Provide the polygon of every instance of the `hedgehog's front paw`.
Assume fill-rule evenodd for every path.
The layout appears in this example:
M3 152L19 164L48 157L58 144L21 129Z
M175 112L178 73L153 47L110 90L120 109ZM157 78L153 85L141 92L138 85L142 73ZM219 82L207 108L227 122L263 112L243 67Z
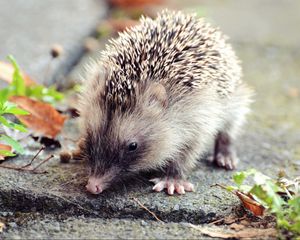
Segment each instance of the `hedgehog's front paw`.
M185 194L186 190L187 192L191 192L195 191L194 189L194 185L191 183L185 180L165 177L166 178L156 178L151 180L149 180L155 184L155 185L152 189L157 192L161 192L162 190L166 189L168 194L171 195L175 194L174 193L174 192L180 194Z

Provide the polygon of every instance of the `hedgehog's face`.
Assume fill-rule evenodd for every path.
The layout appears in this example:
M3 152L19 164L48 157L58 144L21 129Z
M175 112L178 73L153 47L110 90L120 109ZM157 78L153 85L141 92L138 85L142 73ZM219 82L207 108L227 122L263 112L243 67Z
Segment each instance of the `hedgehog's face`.
M90 177L87 186L87 190L94 194L100 193L111 185L121 180L125 177L143 170L155 169L162 164L160 148L165 144L166 139L164 133L166 128L163 116L164 110L166 106L162 100L166 100L163 96L159 95L161 89L156 89L163 87L156 85L148 89L137 105L132 111L119 114L112 114L102 113L102 117L99 124L88 126L85 138L84 151L90 166Z

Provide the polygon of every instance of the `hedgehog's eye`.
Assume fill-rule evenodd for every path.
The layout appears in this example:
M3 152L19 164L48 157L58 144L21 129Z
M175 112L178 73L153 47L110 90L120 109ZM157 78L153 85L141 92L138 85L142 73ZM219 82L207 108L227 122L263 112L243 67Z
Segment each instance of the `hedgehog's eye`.
M136 150L138 145L137 144L136 142L131 142L128 146L128 151L132 152Z

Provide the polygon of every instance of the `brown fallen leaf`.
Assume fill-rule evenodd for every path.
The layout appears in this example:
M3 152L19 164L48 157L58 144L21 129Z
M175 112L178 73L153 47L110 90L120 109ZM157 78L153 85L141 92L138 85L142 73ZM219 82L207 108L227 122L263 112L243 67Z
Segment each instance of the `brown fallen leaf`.
M46 137L55 138L56 136L61 130L66 119L66 116L62 115L55 109L49 104L39 101L34 100L24 96L14 96L10 97L10 101L16 104L21 108L31 113L27 115L17 115L18 119L29 128L33 130L37 133L41 134Z
M163 0L109 0L109 2L112 6L117 7L125 8L130 7L138 7L142 6L147 5L161 4Z
M239 231L234 230L230 230L220 227L203 227L191 224L190 225L191 227L199 231L203 234L211 237L227 239L232 238L240 239L241 238L265 238L276 237L277 233L276 229L272 228L263 229L249 228L245 228Z
M242 202L245 208L246 208L252 212L255 216L262 216L264 213L265 207L263 206L254 199L251 194L247 194L247 195L242 192L238 191L234 191L234 192L239 198Z
M14 68L11 64L4 62L0 61L0 79L1 79L9 83L11 83L13 79ZM24 79L26 87L27 86L28 86L36 84L26 73L22 72L21 73Z
M127 28L129 28L138 24L139 22L140 21L129 19L110 19L108 22L114 30L114 31L119 32L119 31L123 31Z
M230 228L238 231L243 229L246 227L244 225L236 223L232 223L230 226Z
M10 151L12 151L12 147L8 145L2 144L0 142L0 150L4 150L12 152ZM0 161L5 159L5 155L1 155L0 153Z
M240 191L236 190L231 190L229 191L239 197L245 208L249 210L256 216L262 216L264 213L265 207L255 200L251 194L250 193L246 194ZM226 186L225 186L221 184L216 184L212 186L218 186L222 188L227 190Z

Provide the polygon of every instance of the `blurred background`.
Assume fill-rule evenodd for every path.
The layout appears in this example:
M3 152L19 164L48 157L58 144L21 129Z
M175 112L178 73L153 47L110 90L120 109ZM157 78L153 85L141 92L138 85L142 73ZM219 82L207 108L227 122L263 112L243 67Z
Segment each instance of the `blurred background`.
M250 122L250 131L257 131L268 135L275 141L281 141L282 149L276 149L284 156L285 165L290 165L290 159L300 159L300 145L291 143L300 142L300 33L299 29L300 21L300 1L295 0L152 0L39 0L0 0L0 59L5 61L7 54L13 54L21 66L35 81L49 85L56 84L61 90L78 84L78 76L87 60L103 48L108 39L117 35L117 31L122 31L127 27L136 24L141 14L155 17L157 11L166 8L198 13L198 17L206 17L214 26L219 26L224 33L228 35L233 46L242 62L245 80L255 89L256 95ZM52 48L58 48L61 56L55 60L49 53ZM267 143L263 146L269 150L273 147Z

